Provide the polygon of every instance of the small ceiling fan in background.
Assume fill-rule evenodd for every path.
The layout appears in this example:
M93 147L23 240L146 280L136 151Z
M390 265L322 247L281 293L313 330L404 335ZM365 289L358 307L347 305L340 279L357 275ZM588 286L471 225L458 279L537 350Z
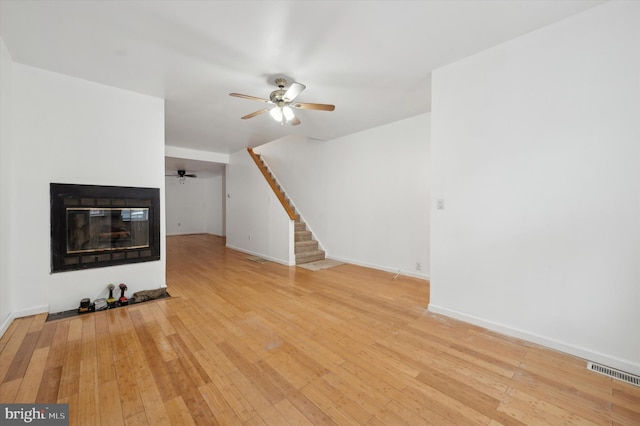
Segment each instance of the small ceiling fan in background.
M301 83L293 82L289 88L285 89L287 84L287 80L283 78L278 78L274 81L279 88L270 93L269 99L265 99L237 93L230 93L230 96L253 100L273 105L272 107L262 109L241 117L243 119L248 119L262 114L268 111L274 120L278 121L283 125L287 123L295 126L301 123L299 119L294 115L293 109L305 109L312 110L333 111L336 106L327 104L308 103L294 102L295 98L307 87Z
M172 177L176 177L179 179L179 183L183 184L185 181L187 177L192 178L197 178L197 175L192 173L188 173L184 170L177 170L177 174L167 175L164 176Z

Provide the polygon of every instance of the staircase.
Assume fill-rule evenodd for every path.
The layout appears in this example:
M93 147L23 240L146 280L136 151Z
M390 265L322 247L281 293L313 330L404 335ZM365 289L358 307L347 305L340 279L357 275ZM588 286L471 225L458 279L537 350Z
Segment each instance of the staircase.
M249 153L285 209L291 220L294 220L295 241L295 249L296 265L302 264L325 259L325 252L319 249L318 242L314 239L311 231L307 230L306 224L301 220L299 215L279 184L277 182L265 163L258 154L255 153L252 148L247 148Z
M312 232L306 229L306 224L298 218L294 223L295 229L295 248L296 264L302 264L325 259L325 252L319 249L317 241L313 239Z

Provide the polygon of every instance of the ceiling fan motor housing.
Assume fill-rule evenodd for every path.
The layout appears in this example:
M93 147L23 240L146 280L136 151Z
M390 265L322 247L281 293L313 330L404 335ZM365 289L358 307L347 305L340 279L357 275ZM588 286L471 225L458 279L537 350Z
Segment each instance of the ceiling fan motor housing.
M279 78L274 81L279 88L271 93L270 96L271 103L272 102L279 107L283 106L289 101L283 97L286 93L288 91L284 89L287 83L287 80L283 78Z
M284 102L284 95L286 91L282 89L280 89L273 91L270 95L270 100L275 104L279 106L283 106L279 104Z

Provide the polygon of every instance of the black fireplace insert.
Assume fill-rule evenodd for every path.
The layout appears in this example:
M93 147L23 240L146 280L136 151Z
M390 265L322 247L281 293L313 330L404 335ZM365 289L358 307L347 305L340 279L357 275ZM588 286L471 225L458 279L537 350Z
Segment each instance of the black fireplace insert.
M51 222L51 273L66 271L159 260L160 256L160 225L159 188L149 188L84 185L50 183Z

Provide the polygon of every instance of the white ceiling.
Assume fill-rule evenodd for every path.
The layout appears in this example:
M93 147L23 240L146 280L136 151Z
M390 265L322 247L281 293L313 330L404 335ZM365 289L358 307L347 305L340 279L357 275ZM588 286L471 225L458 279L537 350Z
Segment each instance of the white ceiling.
M300 134L319 139L331 139L430 111L430 71L601 3L601 0L393 1L204 1L126 1L0 0L0 29L13 61L166 99L166 145L227 154L293 134ZM273 89L275 77L283 75L308 86L296 99L301 102L336 104L335 112L295 110L303 124L295 127L278 125L267 113L245 121L239 118L266 106L262 103L228 96L231 91L266 98ZM195 168L205 165L187 162Z

